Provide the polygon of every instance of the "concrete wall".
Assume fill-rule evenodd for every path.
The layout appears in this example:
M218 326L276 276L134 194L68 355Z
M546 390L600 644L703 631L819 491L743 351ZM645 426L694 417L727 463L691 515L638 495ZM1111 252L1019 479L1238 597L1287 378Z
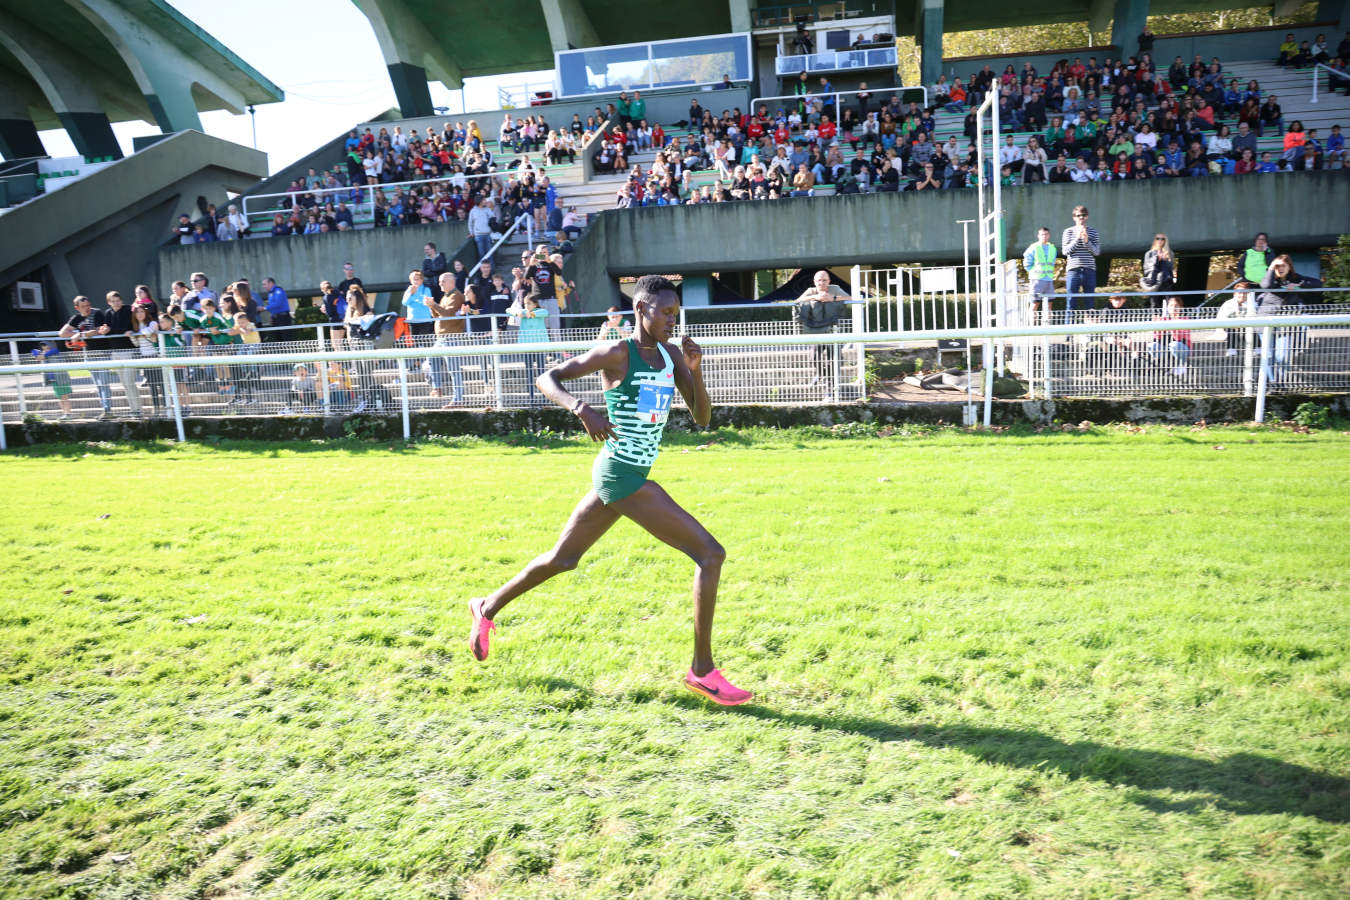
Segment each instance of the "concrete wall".
M1175 56L1180 55L1188 65L1197 53L1207 61L1216 55L1225 63L1236 60L1274 60L1278 55L1278 48L1286 33L1294 32L1299 40L1312 40L1320 33L1325 33L1333 46L1344 34L1337 31L1335 22L1305 26L1285 26L1216 33L1206 33L1160 36L1155 41L1153 59L1159 71L1164 77ZM942 70L950 82L954 76L966 78L988 64L995 73L1001 73L1009 63L1020 73L1023 63L1030 61L1040 74L1046 75L1058 60L1081 57L1085 63L1090 56L1095 56L1101 62L1108 57L1116 59L1137 54L1137 45L1132 42L1124 48L1108 45L1057 50L1047 53L951 58L942 60Z
M961 262L963 241L959 220L976 218L976 192L962 191L857 195L627 210L607 210L595 215L568 263L567 275L578 282L584 311L602 310L617 297L614 277L655 272L689 274L804 266L907 263L946 264ZM1075 204L1086 204L1101 235L1104 256L1142 256L1156 231L1165 231L1180 254L1242 249L1257 230L1269 231L1273 245L1285 251L1330 246L1350 225L1344 211L1350 203L1350 178L1344 170L1242 178L1223 177L1130 183L1059 184L1012 188L1003 193L1009 253L1020 253L1043 223L1051 228L1056 244ZM1297 209L1298 216L1279 211Z
M266 173L266 156L255 150L192 131L180 133L0 217L0 287L39 272L47 295L48 311L22 312L0 307L0 331L22 331L48 329L69 312L71 297L81 293L101 299L104 293L115 288L129 298L136 283L156 284L156 255L159 245L170 238L180 212L195 210L196 199L246 189Z
M361 123L362 133L367 126L377 135L380 127L387 127L391 133L397 124L407 135L413 128L422 134L429 128L442 129L446 122L476 120L485 139L495 140L504 116L510 113L515 120L523 116L543 114L551 127L557 128L569 125L573 113L579 114L582 121L598 106L603 110L607 103L616 101L617 93L556 101L545 106L505 110L479 111L462 114ZM736 107L747 110L752 94L747 84L741 83L729 90L680 89L664 91L642 91L647 104L647 119L667 125L687 118L691 100L696 97L702 106L713 110L714 114Z
M316 296L320 282L326 279L336 284L343 276L342 263L352 261L369 292L400 291L407 285L409 271L420 268L425 243L432 242L451 259L467 240L467 227L459 222L278 238L268 238L189 245L167 245L159 249L157 286L164 293L172 282L196 270L207 274L215 288L244 276L256 287L263 277L271 276L292 296Z

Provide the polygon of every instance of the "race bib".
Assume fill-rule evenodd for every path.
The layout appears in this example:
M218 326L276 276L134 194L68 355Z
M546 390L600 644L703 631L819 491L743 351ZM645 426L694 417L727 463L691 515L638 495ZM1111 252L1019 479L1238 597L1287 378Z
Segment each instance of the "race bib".
M640 422L651 424L666 423L673 399L674 389L672 385L660 385L649 383L642 383L639 387L637 402L637 417Z

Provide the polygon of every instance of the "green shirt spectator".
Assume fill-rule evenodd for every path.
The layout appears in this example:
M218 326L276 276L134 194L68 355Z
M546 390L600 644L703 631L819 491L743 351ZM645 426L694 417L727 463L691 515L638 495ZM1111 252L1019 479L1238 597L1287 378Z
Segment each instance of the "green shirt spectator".
M646 105L639 92L635 91L632 101L628 104L629 110L628 114L635 123L639 123L646 118ZM624 111L620 108L620 115Z

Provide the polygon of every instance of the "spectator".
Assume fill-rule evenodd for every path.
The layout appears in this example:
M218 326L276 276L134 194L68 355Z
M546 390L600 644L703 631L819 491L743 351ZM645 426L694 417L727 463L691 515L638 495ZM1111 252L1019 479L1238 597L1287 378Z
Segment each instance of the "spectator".
M196 243L196 231L189 215L185 213L180 214L178 223L174 229L179 245L188 245Z
M68 350L79 352L89 349L90 343L97 342L96 346L101 345L100 337L107 333L104 312L94 307L87 297L80 295L73 299L74 314L67 320L58 333ZM108 370L92 369L90 373L98 396L103 418L111 417L111 374Z
M440 277L442 296L439 302L433 298L427 305L434 319L435 347L449 346L462 339L454 336L465 334L464 305L464 294L455 288L453 276L449 273L442 273ZM431 397L442 399L448 375L452 389L451 400L442 408L449 408L461 403L463 398L462 357L433 356L427 362L429 379L432 386Z
M159 324L158 317L152 305L136 303L132 307L132 340L141 358L159 357ZM149 386L152 402L152 414L158 417L167 407L164 389L163 370L157 367L147 367L141 370L145 383Z
M1151 307L1157 311L1163 307L1161 295L1175 289L1175 262L1167 236L1157 232L1150 250L1144 256L1139 289L1151 294L1149 301Z
M291 414L295 411L307 413L312 412L320 406L316 383L306 364L296 364L293 369L290 387L290 404L279 412L283 415Z
M1150 358L1156 365L1163 366L1166 360L1171 362L1171 374L1177 378L1184 378L1187 373L1187 365L1192 345L1190 330L1174 329L1154 331L1148 349ZM1161 323L1181 320L1185 318L1182 301L1178 296L1167 297L1162 314L1152 320Z
M1245 280L1259 284L1265 276L1276 256L1273 250L1269 248L1268 235L1264 232L1259 232L1254 237L1253 246L1240 254L1238 268Z
M72 392L70 376L66 371L43 372L43 383L53 388L54 396L62 411L60 420L67 420L72 415L72 401L70 396ZM34 349L30 352L38 364L60 363L60 351L55 341L42 341L38 349Z
M468 229L475 242L478 255L481 258L487 255L492 245L490 221L491 221L491 214L488 201L485 197L470 212L468 216Z
M1022 184L1029 184L1035 182L1045 183L1046 179L1047 154L1039 145L1037 138L1033 136L1029 140L1021 155Z
M414 271L409 273L409 284L403 293L402 304L405 319L414 338L433 334L433 315L427 301L436 299L433 292L426 285L426 280L423 271Z
M530 295L538 301L538 305L544 310L545 316L541 318L541 322L546 318L550 333L556 335L560 328L558 317L561 311L558 299L557 283L562 273L561 269L549 259L546 245L537 245L533 259L524 274L531 287Z
M289 327L293 325L293 321L290 301L284 290L279 287L271 276L263 278L263 287L265 294L266 310L269 315L270 324L272 328ZM280 332L274 331L269 333L272 341L288 340L291 335ZM251 314L249 320L251 325L254 320Z
M1220 307L1215 318L1220 320L1255 316L1257 311L1256 296L1254 290L1258 284L1243 279L1236 284L1234 292ZM1226 357L1236 357L1246 338L1250 333L1250 329L1235 329L1226 329Z
M232 326L230 321L219 313L216 301L204 300L201 306L201 314L196 323L197 329L202 335L204 342L212 348L218 349L231 342L229 331ZM222 400L231 395L233 390L229 367L217 366L215 372L217 392Z
M1259 137L1264 136L1264 132L1267 127L1274 128L1277 135L1283 133L1282 107L1276 102L1278 98L1273 94L1268 96L1265 102L1260 107L1259 113L1260 117L1257 133Z
M221 215L217 223L215 231L215 236L217 241L224 241L237 240L240 236L238 232L227 215Z
M845 314L849 295L842 288L832 284L829 271L821 270L814 273L812 286L800 295L794 304L793 315L800 332L810 334L828 333L833 331L837 320ZM813 386L822 382L831 383L835 367L837 345L822 344L814 346L813 355L814 374L810 382Z
M1086 297L1087 308L1094 306L1095 294L1097 283L1096 259L1100 252L1100 238L1096 229L1087 225L1089 214L1085 206L1079 205L1072 210L1075 224L1065 229L1062 238L1062 251L1066 259L1066 292L1068 296L1066 303L1066 319L1072 323L1077 302Z
M1037 241L1028 246L1023 255L1023 261L1031 286L1032 291L1038 299L1054 293L1054 280L1056 260L1058 255L1056 247L1050 241L1051 233L1048 227L1043 226L1038 229Z
M108 308L103 317L102 333L109 336L107 346L113 359L134 359L136 355L132 339L136 331L132 319L131 308L125 305L122 295L115 290L107 293ZM142 400L136 382L136 374L132 368L117 369L117 374L122 386L132 415L138 417L143 415Z
M428 242L424 247L424 258L421 263L421 273L423 277L423 286L435 299L439 300L439 276L448 270L448 264L444 253L439 251L434 243ZM426 320L429 324L430 317L428 312Z
M631 332L631 328L624 319L622 311L616 306L610 306L607 311L607 315L598 332L596 338L597 342L626 339Z
M361 286L352 286L347 294L347 310L345 322L349 345L362 350L374 349L374 338L367 329L374 325L376 317ZM375 380L373 363L368 360L358 360L353 363L353 400L358 392L361 397L352 411L359 414L375 406L378 399L378 392Z
M520 315L520 323L517 344L545 343L549 342L548 321L551 313L541 306L538 296L532 293L524 298L524 308ZM529 398L533 401L536 389L535 381L543 370L543 353L527 352L522 356L525 363Z
M256 324L251 321L245 312L239 311L233 315L233 323L226 333L235 338L240 345L239 356L254 356L260 351L261 335ZM227 405L253 405L257 403L257 394L261 388L261 375L259 366L249 364L235 366L237 393Z

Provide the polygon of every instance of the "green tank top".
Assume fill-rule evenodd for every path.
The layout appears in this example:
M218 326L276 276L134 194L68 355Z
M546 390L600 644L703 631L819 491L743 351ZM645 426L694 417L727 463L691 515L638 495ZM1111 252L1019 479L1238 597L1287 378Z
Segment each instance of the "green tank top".
M624 380L604 392L608 418L614 425L618 437L606 440L601 454L635 466L650 467L656 459L673 399L675 387L673 363L663 344L656 346L664 363L661 369L654 368L642 358L634 338L624 341L628 349L628 368Z

